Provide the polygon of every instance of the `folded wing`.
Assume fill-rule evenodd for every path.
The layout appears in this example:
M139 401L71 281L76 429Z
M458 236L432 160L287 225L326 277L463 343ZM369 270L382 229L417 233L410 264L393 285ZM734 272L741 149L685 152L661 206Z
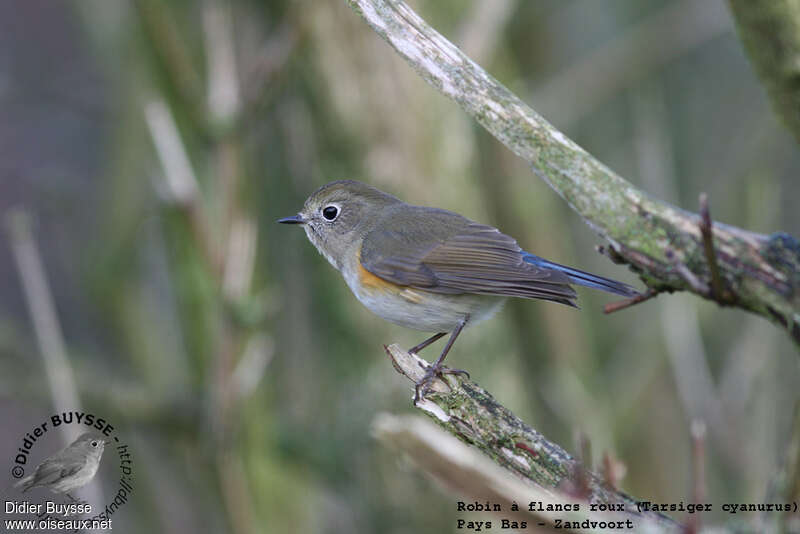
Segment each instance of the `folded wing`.
M570 277L561 271L526 262L524 253L515 240L492 227L473 222L452 212L427 208L412 208L423 211L418 214L405 212L390 224L380 225L391 229L367 233L362 246L360 260L364 268L378 277L397 284L439 293L452 294L470 293L542 299L575 306L576 293L569 285Z

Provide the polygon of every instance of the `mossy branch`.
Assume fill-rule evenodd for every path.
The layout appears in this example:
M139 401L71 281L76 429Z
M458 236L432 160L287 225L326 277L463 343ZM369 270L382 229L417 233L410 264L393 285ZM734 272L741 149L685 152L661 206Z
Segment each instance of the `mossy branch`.
M639 511L637 500L618 490L565 451L519 419L481 387L471 381L447 375L446 379L435 379L429 393L416 405L443 429L481 451L491 462L471 448L462 449L446 434L434 432L412 418L381 417L376 424L376 433L386 444L404 451L423 469L460 494L476 500L498 503L507 511L514 500L522 509L521 516L528 515L528 502L559 503L584 503L580 513L570 514L534 513L536 520L552 526L555 516L570 520L632 521L637 531L667 532L680 529L679 525L662 514ZM428 363L392 344L386 349L397 371L416 383L422 378ZM624 509L615 513L591 513L588 503L616 504ZM527 481L529 485L521 484L519 479ZM513 517L517 522L526 518Z
M351 7L417 71L424 80L456 102L507 147L530 164L533 172L547 182L609 245L609 256L617 262L628 264L654 292L686 290L725 306L733 306L759 314L786 329L800 347L800 241L785 233L764 235L717 223L704 230L702 217L653 198L616 174L560 132L429 25L401 0L347 0ZM717 262L717 269L710 265L710 261ZM712 281L715 271L719 278Z

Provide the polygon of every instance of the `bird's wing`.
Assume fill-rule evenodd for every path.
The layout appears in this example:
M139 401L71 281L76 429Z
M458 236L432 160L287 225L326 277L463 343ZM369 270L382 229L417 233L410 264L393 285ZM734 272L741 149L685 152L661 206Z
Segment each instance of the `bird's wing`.
M61 463L52 458L48 458L41 463L36 469L33 475L25 478L29 479L23 491L27 491L27 490L37 486L46 485L55 482L61 478L61 471L62 467Z
M87 463L87 458L81 458L81 459L73 461L65 465L62 465L62 469L60 474L60 478L64 478L73 475L85 467Z
M393 283L438 293L453 294L471 293L544 299L574 306L576 294L569 284L570 280L564 273L525 262L522 250L514 239L489 226L480 224L448 211L405 206L406 212L399 214L387 213L380 227L388 229L370 231L365 237L360 252L360 260L363 267L375 276Z

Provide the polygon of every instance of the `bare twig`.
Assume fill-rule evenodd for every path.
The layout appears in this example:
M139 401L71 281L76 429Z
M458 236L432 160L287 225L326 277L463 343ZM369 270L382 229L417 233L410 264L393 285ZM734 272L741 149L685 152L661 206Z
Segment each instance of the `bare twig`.
M659 294L659 291L649 288L645 292L630 298L610 303L604 305L603 312L607 314L613 313L651 299Z
M700 228L703 239L703 243L705 256L711 275L711 281L712 295L720 304L726 300L726 295L724 291L714 248L712 222L710 215L708 203L708 197L706 193L701 193L699 197L700 211L701 220L700 224Z

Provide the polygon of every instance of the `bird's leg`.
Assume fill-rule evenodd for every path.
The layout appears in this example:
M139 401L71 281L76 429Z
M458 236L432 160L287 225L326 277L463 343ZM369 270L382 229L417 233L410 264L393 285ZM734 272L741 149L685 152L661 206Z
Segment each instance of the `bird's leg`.
M442 332L434 335L418 344L407 351L410 354L418 354L422 350L431 344L435 342L446 334L446 332Z
M416 385L414 402L417 403L422 399L429 386L430 382L436 377L441 377L445 374L463 374L469 377L469 374L465 370L445 368L442 364L444 360L459 334L466 324L470 317L468 313L458 324L452 333L447 343L439 357L433 365L428 367L426 372L422 379ZM429 344L442 336L438 334L424 343Z

